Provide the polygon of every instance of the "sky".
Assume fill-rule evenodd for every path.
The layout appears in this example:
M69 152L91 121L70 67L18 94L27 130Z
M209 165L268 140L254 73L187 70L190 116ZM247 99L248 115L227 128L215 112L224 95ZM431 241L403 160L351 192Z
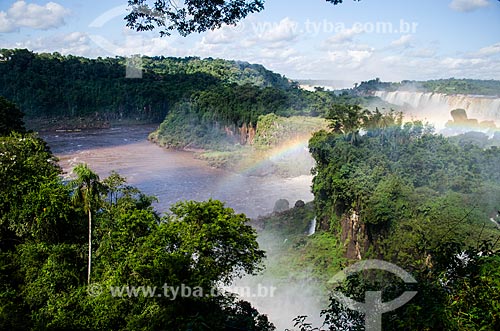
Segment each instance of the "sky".
M343 80L348 84L378 77L384 81L421 80L448 78L500 79L500 0L363 0L359 2L344 0L344 4L335 6L323 0L266 0L264 11L249 16L235 26L226 26L218 30L182 37L176 34L162 38L157 31L139 33L126 28L123 18L127 13L127 0L52 0L0 0L0 48L26 48L36 52L56 52L91 57L146 55L213 57L259 63L274 71L293 79Z

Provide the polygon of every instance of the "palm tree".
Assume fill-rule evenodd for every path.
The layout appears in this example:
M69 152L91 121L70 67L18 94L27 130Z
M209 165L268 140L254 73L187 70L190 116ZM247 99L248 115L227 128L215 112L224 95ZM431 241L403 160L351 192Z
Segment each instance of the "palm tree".
M334 104L327 114L326 119L330 121L329 125L333 132L343 134L346 140L349 139L351 144L356 144L359 140L359 132L360 130L368 120L369 116L371 113L358 105L350 105L340 103L342 104Z
M73 202L82 206L84 211L88 214L88 268L87 281L89 285L90 283L92 252L92 210L96 208L100 202L100 195L104 190L105 186L100 181L99 176L90 169L87 164L79 164L72 170L78 177L72 181L74 188Z

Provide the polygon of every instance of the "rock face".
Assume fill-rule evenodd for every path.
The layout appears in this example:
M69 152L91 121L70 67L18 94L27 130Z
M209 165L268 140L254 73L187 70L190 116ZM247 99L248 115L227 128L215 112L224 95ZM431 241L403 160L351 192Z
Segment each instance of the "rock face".
M456 109L451 111L451 114L455 123L460 124L466 124L468 121L468 117L466 111L463 109Z
M496 129L495 121L484 121L480 122L476 119L469 119L467 113L465 109L455 109L451 111L451 115L454 121L448 121L445 126L452 129L457 128L480 129L478 130L485 129Z
M285 211L289 209L289 201L285 199L281 199L277 200L274 206L273 211L275 213L279 213Z
M368 233L366 226L360 219L359 215L355 210L352 213L344 215L341 221L341 239L344 244L345 248L345 255L348 259L352 259L361 260L366 250L370 243Z
M239 129L240 136L239 143L242 145L247 145L245 144L253 145L256 132L256 129L250 124L243 123L242 127L240 128Z
M297 200L295 203L294 207L297 208L303 208L305 206L305 202L301 200Z
M256 134L256 130L254 126L250 123L243 123L241 127L238 127L234 125L225 125L222 130L228 138L241 145L253 145L255 136ZM216 130L219 130L219 124L215 122L214 126Z

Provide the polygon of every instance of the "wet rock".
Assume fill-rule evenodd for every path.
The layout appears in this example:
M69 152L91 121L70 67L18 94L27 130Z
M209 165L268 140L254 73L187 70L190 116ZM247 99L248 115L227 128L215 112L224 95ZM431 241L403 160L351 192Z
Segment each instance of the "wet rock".
M285 199L280 199L275 202L275 204L273 210L274 213L279 213L285 211L289 209L289 201Z
M301 200L297 200L295 203L294 207L297 208L303 208L305 206L305 202Z

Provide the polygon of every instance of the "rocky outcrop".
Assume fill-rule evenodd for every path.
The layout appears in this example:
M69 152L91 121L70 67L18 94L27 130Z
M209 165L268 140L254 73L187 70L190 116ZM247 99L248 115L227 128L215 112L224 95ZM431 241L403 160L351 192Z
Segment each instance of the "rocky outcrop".
M303 208L305 206L305 202L302 200L297 200L295 203L294 208Z
M361 260L370 244L370 242L368 234L368 230L365 223L360 220L359 213L353 210L352 212L344 215L341 220L341 231L340 236L345 248L345 254L346 258L351 259Z
M251 123L247 124L248 123L243 123L241 127L226 125L224 126L223 131L227 137L233 139L241 145L253 145L256 132L255 127ZM217 130L217 122L215 127Z
M480 122L476 119L469 119L465 109L459 109L455 109L451 111L451 115L454 121L449 120L446 124L446 127L451 129L456 128L466 128L471 130L476 129L480 130L489 129L496 129L495 121L484 121Z
M392 92L384 91L377 91L374 95L387 102L400 106L409 106L417 111L414 115L421 113L429 115L438 114L445 114L454 109L463 109L467 111L470 116L476 118L480 121L494 121L498 123L500 119L500 98L496 97L482 96L456 95L448 95L439 93L425 92L396 91Z
M466 111L463 109L456 109L451 111L451 114L455 123L459 124L460 123L464 123L464 124L468 122L468 117Z
M285 199L280 199L275 202L275 204L273 210L274 213L278 213L283 212L289 209L289 201Z
M253 145L256 132L256 130L252 125L251 123L247 125L248 124L244 123L243 124L241 128L239 128L240 137L239 141L241 145L245 145L248 144Z

